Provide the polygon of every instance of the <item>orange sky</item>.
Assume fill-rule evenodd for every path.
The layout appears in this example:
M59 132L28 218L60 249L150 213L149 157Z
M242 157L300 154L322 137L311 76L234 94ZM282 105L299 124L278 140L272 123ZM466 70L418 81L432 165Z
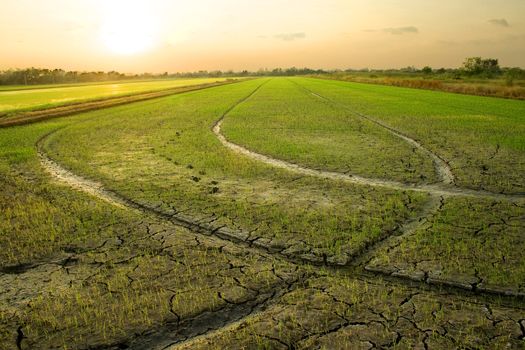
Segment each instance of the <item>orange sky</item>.
M123 72L150 72L228 69L250 69L298 66L317 68L392 68L409 66L457 67L466 56L487 56L499 58L503 66L525 66L525 0L286 0L81 0L0 0L0 69L19 68L31 66L80 70L117 70Z

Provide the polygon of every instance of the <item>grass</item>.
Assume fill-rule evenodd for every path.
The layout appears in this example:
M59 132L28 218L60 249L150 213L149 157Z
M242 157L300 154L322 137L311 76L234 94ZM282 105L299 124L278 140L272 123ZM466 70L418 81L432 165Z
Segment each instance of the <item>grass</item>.
M511 84L507 78L494 78L490 79L486 78L466 77L459 79L442 75L406 74L370 73L362 73L355 72L351 73L336 73L314 76L319 78L361 83L373 84L440 91L462 94L525 100L525 80L512 80Z
M93 85L117 84L120 83L132 83L137 82L141 83L159 80L157 79L141 79L139 80L123 80L103 81L68 83L60 83L40 84L18 85L0 85L0 91L28 90L35 90L53 88L73 87Z
M488 311L475 302L460 300L452 301L445 295L433 292L419 293L404 287L391 286L377 281L362 281L350 278L319 277L311 279L306 285L287 294L276 304L259 316L249 320L234 328L205 339L194 341L177 349L217 349L232 348L267 349L318 349L367 348L371 343L381 348L409 349L420 348L464 348L491 349L520 348L524 343L512 337L521 332L516 329L521 313L505 307L493 305L493 309ZM493 321L499 325L493 329Z
M55 107L73 103L97 100L98 99L118 97L133 94L150 92L185 86L197 85L227 80L225 78L200 78L196 79L182 79L160 80L137 82L117 82L110 84L105 83L97 84L90 84L69 86L69 85L56 87L44 86L46 88L38 88L34 86L29 89L23 88L18 90L0 91L0 114L10 114L23 111Z
M473 96L467 96L428 91L353 83L312 79L297 79L300 84L350 110L364 114L382 122L415 139L421 141L423 145L449 162L460 186L505 193L525 192L525 164L522 160L525 153L525 124L523 118L525 114L525 101L519 101Z
M0 85L0 91L27 90L36 90L54 88L75 87L79 87L93 85L107 85L135 83L141 83L156 82L166 80L175 80L175 78L165 79L158 79L152 78L150 79L138 79L122 80L98 81L87 82L65 83L40 84L18 85Z
M229 79L231 80L215 82L204 84L184 86L176 88L166 89L158 91L134 94L125 96L108 98L69 104L45 109L40 109L8 115L0 119L0 128L2 128L28 124L70 115L78 114L84 112L107 108L131 103L156 99L162 97L209 88L217 86L236 83L238 81Z
M344 262L375 242L391 235L397 227L419 214L428 199L428 195L376 188L294 174L241 156L222 146L210 128L230 108L266 81L259 91L228 114L223 124L226 137L251 149L310 167L416 183L435 181L431 162L399 140L357 117L353 110L368 114L421 141L425 145L451 162L462 184L475 187L474 178L485 187L519 191L521 166L522 148L520 102L300 78L253 80L0 130L0 348L32 349L145 348L166 346L247 316L242 323L182 346L182 348L325 349L374 345L386 348L464 348L497 349L523 347L523 300L464 293L364 275L359 268L324 268L288 260L274 251L293 251L297 256L331 263ZM372 251L375 266L416 269L458 282L477 278L478 287L523 291L523 203L461 197L444 199L443 207L429 222L388 251ZM36 146L40 139L44 152L74 173L102 182L107 189L170 216L179 213L216 225L246 232L254 242L271 242L270 252L194 233L143 211L117 208L53 180L41 166ZM492 136L500 146L485 159L492 168L490 187L480 173L459 164L476 164L491 148ZM336 101L329 104L308 94L304 87ZM409 158L413 169L403 167ZM469 114L483 109L483 116Z
M437 181L432 161L409 145L387 131L342 109L328 104L301 88L302 79L275 79L264 85L258 93L227 116L222 128L227 138L235 143L247 146L249 149L281 159L315 168L348 173L368 177L414 183Z
M388 252L378 252L371 265L375 267L392 268L411 274L425 272L432 278L469 284L476 283L479 288L488 288L496 290L508 290L514 293L525 293L525 262L522 257L522 253L525 248L524 229L525 203L512 203L468 198L449 198L445 203L441 211L432 219L427 227L423 227L406 239L398 246Z
M283 248L294 246L297 255L312 254L320 259L324 254L342 261L355 254L414 214L414 210L424 201L425 195L403 193L389 190L368 188L308 177L299 177L240 156L223 147L210 130L214 122L232 105L255 89L262 81L253 81L219 88L171 97L153 102L128 106L108 111L91 113L85 123L78 123L51 136L46 143L46 148L52 156L75 172L103 182L111 189L145 205L155 206L167 213L176 211L237 230L250 233L253 239L258 238Z

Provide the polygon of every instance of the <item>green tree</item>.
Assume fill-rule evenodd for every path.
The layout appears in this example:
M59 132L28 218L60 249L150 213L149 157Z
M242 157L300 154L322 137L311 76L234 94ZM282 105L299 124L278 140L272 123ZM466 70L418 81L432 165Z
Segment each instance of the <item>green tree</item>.
M463 64L463 70L466 74L471 75L486 75L487 77L491 77L501 72L500 69L498 59L491 59L493 58L484 59L480 57L470 57L465 60Z
M505 78L505 82L507 86L513 86L515 80L520 78L524 76L524 71L517 67L513 68L508 68L505 72L504 76Z
M422 67L422 71L421 69L422 73L423 73L427 75L431 74L433 71L431 67L427 66L426 65L423 69Z

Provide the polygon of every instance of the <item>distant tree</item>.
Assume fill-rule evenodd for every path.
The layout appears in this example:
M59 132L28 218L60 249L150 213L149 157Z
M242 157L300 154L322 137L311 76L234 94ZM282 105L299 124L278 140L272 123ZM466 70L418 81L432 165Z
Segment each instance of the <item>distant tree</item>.
M423 69L422 67L422 71L421 69L422 73L423 73L427 75L431 74L433 71L431 67L427 66L426 65Z
M501 72L499 65L498 59L491 59L493 58L484 59L480 57L469 57L464 61L463 65L463 69L466 74L471 75L486 75L487 77L491 77Z
M463 67L464 71L468 74L474 75L476 74L480 74L482 71L482 58L480 57L470 57L464 60Z
M483 59L482 62L483 70L484 74L488 76L488 77L492 77L501 73L501 70L499 64L498 59Z
M408 73L413 73L417 72L417 69L413 66L407 66L409 67L401 68L400 70L401 72Z
M516 79L525 78L525 71L517 67L513 68L511 68L505 69L504 78L505 76L505 82L507 86L513 86Z
M282 75L283 75L283 71L282 68L276 68L271 71L271 75L277 76Z

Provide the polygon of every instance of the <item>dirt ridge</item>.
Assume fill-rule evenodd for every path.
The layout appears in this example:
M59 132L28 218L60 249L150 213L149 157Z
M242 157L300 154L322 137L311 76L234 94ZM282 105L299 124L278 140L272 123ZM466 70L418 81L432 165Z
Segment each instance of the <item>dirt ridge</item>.
M217 121L212 130L222 145L237 153L278 168L285 169L299 174L335 180L339 180L354 184L381 187L396 190L421 192L430 194L436 196L452 197L459 196L496 199L501 200L517 201L525 199L525 194L503 194L479 190L475 190L446 185L419 185L379 179L367 178L355 175L314 169L286 161L274 158L248 149L243 146L230 141L222 134L221 127L225 117Z

